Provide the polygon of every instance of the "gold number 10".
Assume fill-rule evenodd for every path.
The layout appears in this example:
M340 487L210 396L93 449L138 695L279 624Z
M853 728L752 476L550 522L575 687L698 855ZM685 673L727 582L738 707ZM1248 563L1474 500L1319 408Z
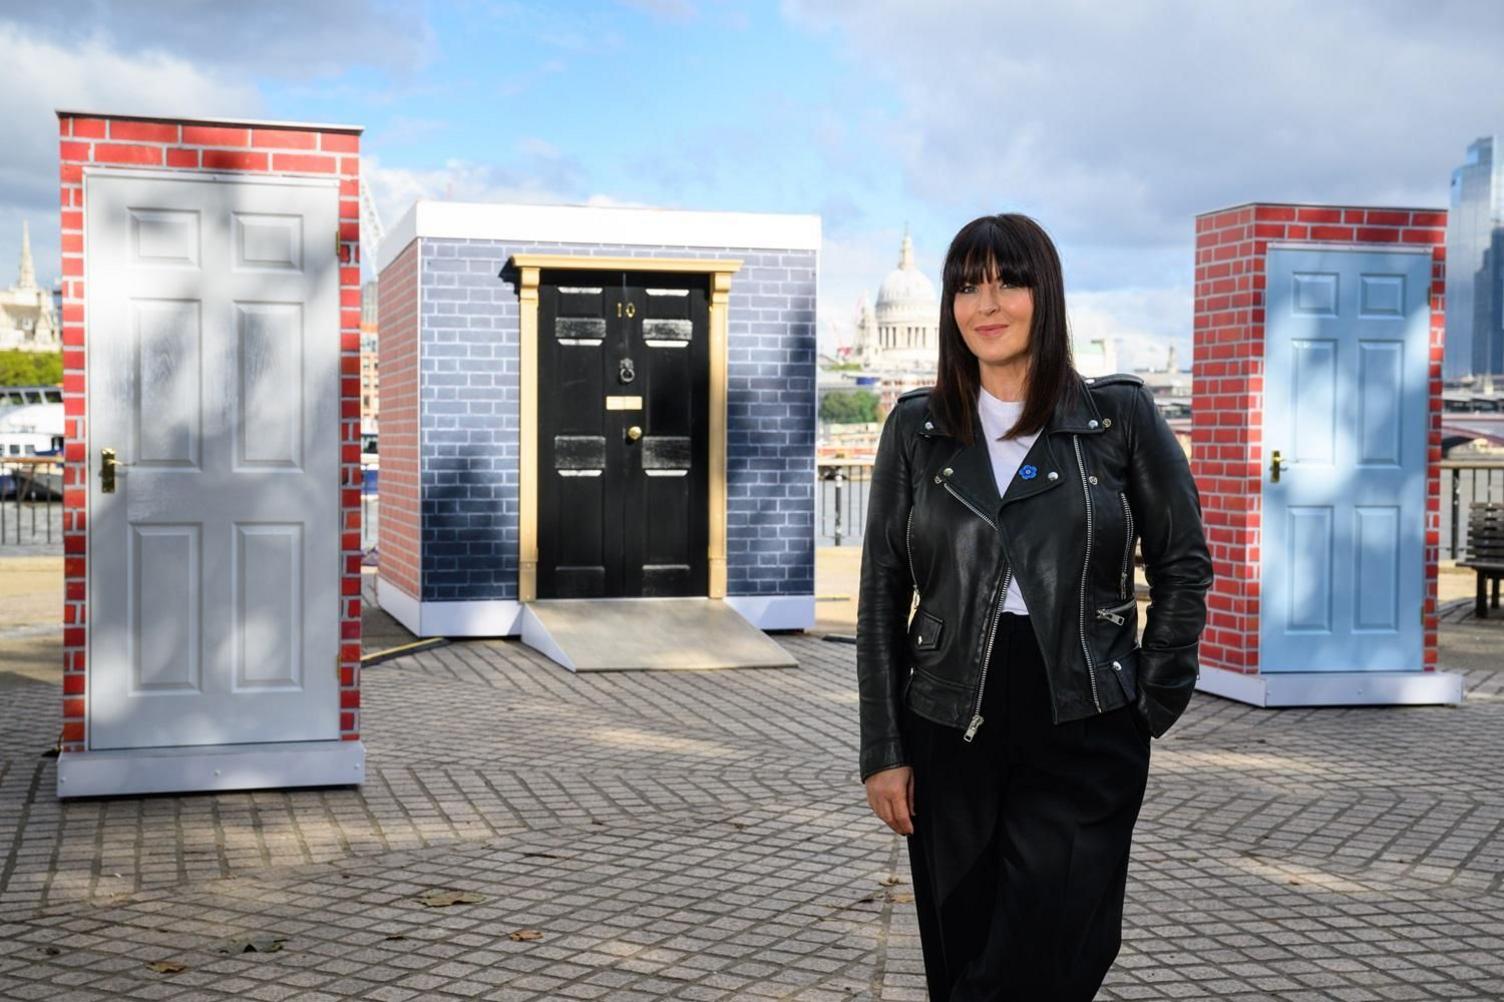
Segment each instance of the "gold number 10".
M635 304L631 303L624 304L617 302L617 315L619 319L624 316L630 318L635 316Z

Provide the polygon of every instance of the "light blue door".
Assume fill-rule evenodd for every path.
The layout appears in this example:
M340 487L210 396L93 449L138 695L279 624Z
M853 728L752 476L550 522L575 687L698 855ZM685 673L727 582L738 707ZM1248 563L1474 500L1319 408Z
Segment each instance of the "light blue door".
M1427 446L1430 249L1417 253L1322 249L1271 249L1267 257L1262 484L1260 671L1422 670L1423 633L1425 484ZM1272 469L1276 449L1281 463L1277 483Z

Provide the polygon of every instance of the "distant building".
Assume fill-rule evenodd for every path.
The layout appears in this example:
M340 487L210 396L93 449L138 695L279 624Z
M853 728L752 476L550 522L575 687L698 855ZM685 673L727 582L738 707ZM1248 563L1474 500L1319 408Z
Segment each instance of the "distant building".
M0 290L0 350L20 350L46 352L61 351L60 329L53 294L37 286L27 224L23 222L23 238L17 283L8 289Z
M379 421L377 311L377 282L373 280L362 285L360 337L361 429L362 436L378 435Z
M938 356L938 300L933 282L915 266L912 238L906 232L902 241L898 266L884 278L879 288L875 310L869 308L865 296L861 302L857 341L857 356L865 367L893 371L917 371L934 372Z
M1497 136L1485 136L1474 141L1468 148L1466 162L1452 172L1446 243L1446 341L1442 378L1455 379L1473 375L1504 373L1504 151Z
M919 380L900 378L885 387L893 396L913 386L933 382L938 363L940 304L933 282L915 264L912 238L905 231L897 267L884 278L878 290L875 308L869 306L865 296L861 299L855 346L849 354L867 370L894 374L923 375ZM1090 377L1118 371L1116 345L1112 339L1073 339L1072 350L1077 370Z

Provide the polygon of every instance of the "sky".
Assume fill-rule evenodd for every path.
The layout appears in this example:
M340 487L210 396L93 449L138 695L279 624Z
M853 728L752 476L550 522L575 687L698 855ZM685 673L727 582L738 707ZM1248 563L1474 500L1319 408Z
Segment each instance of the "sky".
M555 2L373 0L135 0L0 0L0 285L9 283L23 219L30 223L39 280L58 274L56 109L362 124L365 179L388 228L420 197L819 214L823 231L819 309L822 352L849 336L858 305L896 265L904 227L913 235L918 266L936 282L949 239L972 217L1004 211L1029 213L1054 237L1064 263L1071 326L1077 338L1116 338L1120 369L1162 365L1169 345L1189 365L1195 214L1252 200L1446 208L1451 174L1474 139L1504 129L1504 3L1497 0L994 0L768 0L559 0Z

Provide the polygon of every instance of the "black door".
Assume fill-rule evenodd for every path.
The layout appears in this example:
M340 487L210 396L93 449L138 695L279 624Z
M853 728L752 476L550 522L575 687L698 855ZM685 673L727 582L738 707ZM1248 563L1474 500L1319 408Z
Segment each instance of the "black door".
M544 270L539 289L538 598L668 596L702 596L708 593L708 282L705 276L666 273Z

